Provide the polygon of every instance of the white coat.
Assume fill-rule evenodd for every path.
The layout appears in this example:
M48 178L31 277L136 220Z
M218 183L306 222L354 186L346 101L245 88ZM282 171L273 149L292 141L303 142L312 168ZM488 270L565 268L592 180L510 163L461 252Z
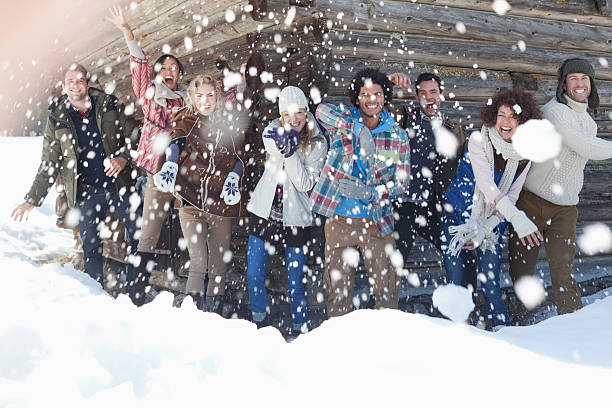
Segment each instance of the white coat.
M246 209L252 213L264 219L268 219L271 211L277 185L283 185L283 226L288 227L292 226L305 227L312 225L312 206L309 196L310 191L315 185L325 162L328 149L326 140L313 116L309 113L310 123L314 124L314 134L305 150L300 146L292 156L287 158L279 151L274 140L267 138L263 138L263 142L266 153L266 159L264 172L256 187L252 193ZM274 119L266 128L263 133L264 134L271 129L280 127L280 119Z

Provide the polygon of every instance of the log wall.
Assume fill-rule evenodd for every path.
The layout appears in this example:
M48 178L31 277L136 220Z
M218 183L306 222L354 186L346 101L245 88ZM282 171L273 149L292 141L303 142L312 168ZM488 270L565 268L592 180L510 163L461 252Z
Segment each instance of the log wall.
M202 72L220 73L215 64L217 57L222 54L233 67L238 67L255 50L261 52L273 77L267 87L281 87L291 83L300 86L307 92L315 85L325 101L346 102L346 86L356 71L367 66L378 67L387 72L406 72L414 79L419 73L437 71L444 81L446 101L442 110L469 127L478 128L481 124L478 114L489 98L502 88L521 86L533 92L541 105L553 97L556 89L556 69L565 58L585 57L596 67L596 81L602 105L595 117L601 137L612 139L612 56L612 19L610 15L610 0L508 0L511 8L504 16L492 10L490 0L386 0L382 2L365 0L221 0L217 1L195 0L142 0L127 15L144 50L155 59L165 46L188 66L185 81ZM125 102L135 102L131 90L126 46L118 33L107 30L104 39L92 35L83 37L82 61L98 72L97 79L103 87L112 83L112 88ZM588 163L580 206L580 229L588 222L597 221L612 222L612 195L610 187L612 160ZM411 270L423 271L438 264L440 256L421 242L424 250L407 264ZM414 98L412 94L398 88L394 92L394 104L410 103ZM597 258L607 265L612 265L612 257ZM235 21L227 21L228 9Z

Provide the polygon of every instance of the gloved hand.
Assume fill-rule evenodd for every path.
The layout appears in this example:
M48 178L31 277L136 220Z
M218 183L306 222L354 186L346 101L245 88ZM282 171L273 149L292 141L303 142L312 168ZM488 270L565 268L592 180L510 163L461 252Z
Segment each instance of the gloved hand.
M478 231L475 236L471 240L475 248L481 245L485 238L491 235L496 226L500 223L500 218L495 214L488 218Z
M368 200L372 198L373 190L357 178L350 175L349 177L338 180L338 190L344 197L358 199L364 199Z
M375 152L375 148L374 139L369 129L364 125L359 132L360 152L360 156L367 159L374 156Z
M508 197L506 196L499 200L495 208L511 223L519 237L519 238L523 238L537 231L538 231L537 226L530 220L523 211L518 210L516 206L512 203Z
M300 137L297 131L290 129L287 136L288 138L288 143L286 151L284 152L284 156L287 158L291 157L295 152L300 142Z
M240 182L240 176L236 173L232 171L228 175L225 180L220 196L224 201L227 205L233 205L237 204L241 200L241 196L239 188Z
M165 192L173 192L177 174L178 170L178 164L170 161L166 161L163 165L160 171L153 175L154 184L160 191Z
M272 139L275 143L278 149L282 152L287 148L288 143L288 139L287 132L285 132L284 128L280 127L281 128L272 128L267 131L263 134L263 137Z

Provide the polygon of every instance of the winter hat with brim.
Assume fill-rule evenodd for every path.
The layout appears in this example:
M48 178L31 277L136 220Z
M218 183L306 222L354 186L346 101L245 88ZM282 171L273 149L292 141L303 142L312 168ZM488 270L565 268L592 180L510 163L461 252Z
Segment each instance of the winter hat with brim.
M305 95L301 89L294 86L287 86L280 92L278 100L278 105L279 111L282 115L283 112L294 113L299 109L303 109L308 110L308 101Z
M567 75L575 73L582 73L588 75L590 79L591 90L588 99L588 106L592 109L597 109L599 106L599 96L594 82L595 70L589 61L581 58L572 58L564 61L558 71L558 85L556 93L556 98L559 103L567 104L563 96L564 92L563 86L565 83Z

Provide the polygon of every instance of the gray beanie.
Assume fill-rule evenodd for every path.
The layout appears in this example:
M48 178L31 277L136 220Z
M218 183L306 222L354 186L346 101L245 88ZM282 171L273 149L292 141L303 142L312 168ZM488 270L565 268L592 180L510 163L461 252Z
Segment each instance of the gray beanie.
M599 98L597 90L594 83L595 71L590 62L585 59L579 58L572 58L564 61L558 71L558 85L556 93L556 98L558 102L566 104L566 100L563 96L564 91L563 86L565 82L567 75L575 73L582 73L588 75L590 79L591 90L588 99L588 106L592 109L597 109L599 106Z
M287 112L292 113L299 109L303 109L308 110L308 100L301 89L297 87L293 86L286 86L280 93L278 99L278 103L279 113Z

